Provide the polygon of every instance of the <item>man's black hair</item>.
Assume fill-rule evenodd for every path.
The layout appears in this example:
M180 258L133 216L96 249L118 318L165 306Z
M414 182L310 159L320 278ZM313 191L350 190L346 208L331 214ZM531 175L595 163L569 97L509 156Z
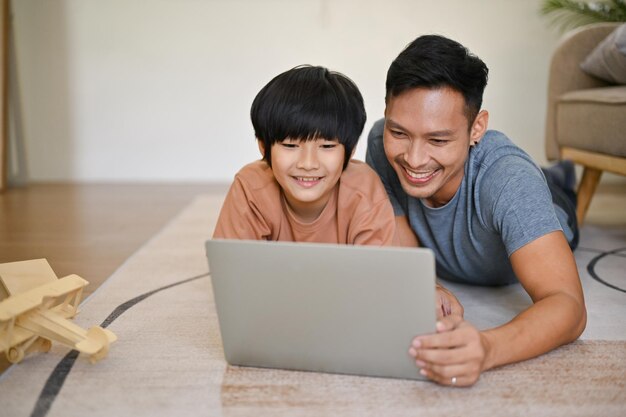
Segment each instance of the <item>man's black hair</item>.
M410 89L419 88L435 89L445 87L449 87L461 93L465 100L465 114L468 120L470 128L481 107L483 94L488 78L488 69L483 61L458 42L438 35L426 35L419 37L409 44L392 63L387 73L386 88L386 101Z
M341 73L330 71L322 66L299 66L280 74L271 80L256 96L251 107L251 118L256 138L263 142L265 150L263 159L271 165L271 148L273 144L288 138L299 140L323 139L336 140L345 147L345 159L343 167L345 169L361 134L366 120L366 115L362 96L354 82Z

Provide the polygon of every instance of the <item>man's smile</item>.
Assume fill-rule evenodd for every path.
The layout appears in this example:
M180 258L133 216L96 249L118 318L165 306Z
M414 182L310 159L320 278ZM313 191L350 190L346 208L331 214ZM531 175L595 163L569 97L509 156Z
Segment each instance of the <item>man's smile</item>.
M440 169L431 170L425 171L415 171L411 170L405 166L402 166L405 176L406 180L412 184L420 185L428 182L440 172Z

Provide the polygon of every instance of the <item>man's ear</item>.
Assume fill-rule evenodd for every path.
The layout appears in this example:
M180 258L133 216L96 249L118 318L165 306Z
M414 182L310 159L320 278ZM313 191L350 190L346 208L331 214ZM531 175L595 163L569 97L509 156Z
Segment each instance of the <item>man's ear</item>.
M485 133L488 127L489 113L485 110L481 110L476 117L472 125L470 133L470 143L474 145L478 143L481 139Z
M257 139L257 142L259 150L263 158L264 156L265 158L265 146L263 141L259 139Z

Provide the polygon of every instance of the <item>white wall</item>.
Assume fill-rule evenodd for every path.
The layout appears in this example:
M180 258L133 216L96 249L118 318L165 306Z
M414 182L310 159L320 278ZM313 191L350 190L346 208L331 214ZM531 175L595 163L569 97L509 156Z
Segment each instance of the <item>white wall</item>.
M363 137L384 111L384 82L388 65L407 44L420 34L439 33L460 41L485 61L491 70L483 106L491 112L491 127L505 132L541 163L545 162L543 151L546 86L550 55L560 35L538 14L539 0L56 0L21 0L13 2L16 46L24 140L30 178L34 180L117 181L134 180L145 181L229 181L240 166L259 157L249 118L249 107L257 91L276 74L302 63L323 65L348 75L359 85L365 99L368 118ZM364 158L365 143L362 139L356 157Z

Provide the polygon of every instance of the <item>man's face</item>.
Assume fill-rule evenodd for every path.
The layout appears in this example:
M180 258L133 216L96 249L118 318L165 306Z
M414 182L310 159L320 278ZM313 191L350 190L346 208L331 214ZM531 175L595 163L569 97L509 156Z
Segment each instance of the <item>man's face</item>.
M317 139L306 141L288 138L272 145L271 156L271 165L275 178L282 188L288 204L295 214L303 221L311 221L317 218L329 200L343 171L345 147L336 140Z
M430 207L440 207L450 201L458 189L463 179L465 162L468 156L471 143L480 139L487 125L473 126L471 134L468 130L468 121L465 114L465 101L462 94L450 88L445 87L438 89L415 88L404 92L395 97L389 96L385 112L384 147L387 158L395 171L405 192L412 197L424 199ZM478 115L476 122L482 117L486 117L486 113Z

